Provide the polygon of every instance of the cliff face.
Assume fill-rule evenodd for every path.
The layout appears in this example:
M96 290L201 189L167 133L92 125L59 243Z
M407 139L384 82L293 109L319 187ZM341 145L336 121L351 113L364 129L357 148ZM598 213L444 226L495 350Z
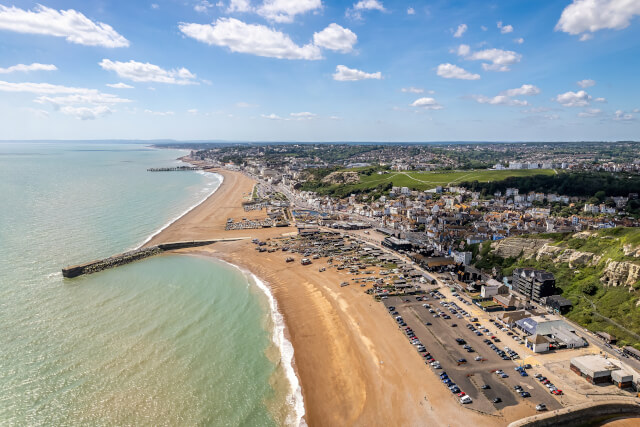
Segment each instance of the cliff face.
M539 262L545 260L549 260L559 264L567 264L570 268L589 267L601 266L602 270L600 278L600 282L605 286L620 286L632 288L640 281L640 264L633 261L618 261L596 253L568 248L561 244L556 245L549 239L540 239L518 238L513 237L491 243L492 254L505 258L512 257L516 258L520 256L525 259L534 259ZM624 255L640 258L640 249L636 246L624 245ZM596 238L592 232L577 233L574 237L583 239Z
M511 257L516 258L521 255L525 258L530 258L535 255L540 248L551 242L551 240L543 239L511 238L506 238L492 243L491 247L493 254L503 258L507 258Z
M597 265L603 257L590 252L583 252L572 249L546 244L545 244L536 252L536 260L539 261L546 258L551 259L558 263L567 263L572 268L585 265L592 266Z
M600 280L606 286L626 286L633 287L640 279L640 265L626 261L616 261L608 260L602 276Z
M337 171L331 173L321 180L325 183L336 184L351 184L358 183L360 180L358 173L353 171Z

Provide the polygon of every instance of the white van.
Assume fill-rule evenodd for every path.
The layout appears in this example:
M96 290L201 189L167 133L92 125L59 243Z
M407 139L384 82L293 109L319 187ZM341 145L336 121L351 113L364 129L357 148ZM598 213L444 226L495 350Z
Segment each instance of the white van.
M464 404L472 403L472 399L467 395L464 396L460 398L460 400L461 403Z

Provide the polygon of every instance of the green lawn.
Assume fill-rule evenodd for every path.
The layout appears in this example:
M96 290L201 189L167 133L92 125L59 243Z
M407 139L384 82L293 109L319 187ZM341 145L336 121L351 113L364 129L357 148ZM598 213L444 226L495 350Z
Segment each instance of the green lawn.
M444 186L455 185L460 182L471 181L487 182L504 180L509 177L517 177L537 175L551 175L555 173L552 169L544 169L530 170L480 170L458 171L434 172L393 172L381 174L362 175L360 183L347 186L352 189L363 189L372 188L381 183L391 182L393 186L402 187L407 187L413 190L427 190L432 189L438 186Z

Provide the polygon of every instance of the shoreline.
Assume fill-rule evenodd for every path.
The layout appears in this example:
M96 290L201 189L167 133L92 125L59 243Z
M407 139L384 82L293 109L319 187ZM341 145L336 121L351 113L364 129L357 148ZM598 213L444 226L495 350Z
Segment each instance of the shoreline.
M290 341L287 337L288 333L284 319L278 308L277 302L269 285L253 273L238 266L221 259L215 258L220 262L240 271L247 279L250 282L263 293L267 300L269 307L269 314L273 324L273 329L270 331L272 344L277 348L280 355L280 362L283 368L289 387L286 402L289 406L295 419L290 421L291 425L300 426L306 426L304 400L300 380L296 372L294 359L295 351Z
M269 288L283 320L283 324L293 349L293 368L299 381L304 407L304 420L309 425L376 425L381 424L408 425L441 424L443 419L458 426L467 423L479 426L503 425L527 415L518 410L500 415L487 415L463 409L457 401L442 391L441 384L403 336L382 306L356 287L340 287L339 283L345 280L344 273L327 268L325 272L318 271L326 260L318 260L311 268L295 263L285 263L282 253L258 253L250 238L263 240L296 234L296 227L236 230L225 230L227 218L257 219L266 215L259 211L243 211L242 202L250 196L255 181L243 174L225 169L209 169L224 176L224 182L209 198L146 243L150 245L173 241L244 237L243 240L219 242L214 245L177 250L173 253L205 255L224 261L250 273Z
M295 367L294 348L291 342L287 337L287 329L284 317L278 309L278 305L269 284L247 269L218 257L213 257L218 261L238 270L247 277L247 281L261 291L266 298L269 306L269 316L273 324L273 330L269 331L272 344L276 347L280 356L280 360L289 388L287 395L287 402L295 419L290 421L292 425L301 426L306 426L304 400L301 382ZM168 222L148 237L139 245L135 249L143 248L167 229L214 196L223 186L225 182L225 176L210 169L196 172L203 174L212 174L219 178L219 182L214 189L203 198L176 217ZM190 164L181 157L179 162Z
M210 173L219 177L219 182L217 186L200 200L195 203L188 208L183 212L174 218L170 220L162 226L157 230L151 234L141 243L133 248L133 250L142 248L155 237L181 218L206 201L209 197L213 196L218 189L223 185L224 181L224 176L220 174L214 172L200 171L196 172L205 174ZM188 163L182 160L180 160L184 163Z

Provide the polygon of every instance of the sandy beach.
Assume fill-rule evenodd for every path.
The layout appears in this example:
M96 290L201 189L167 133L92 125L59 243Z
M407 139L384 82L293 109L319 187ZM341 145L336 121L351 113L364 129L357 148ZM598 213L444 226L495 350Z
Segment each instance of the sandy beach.
M178 251L215 257L236 265L256 275L270 287L285 320L287 336L294 348L294 367L301 383L306 413L305 420L311 426L362 425L503 425L532 413L519 405L503 415L485 415L462 407L451 394L445 392L437 377L425 366L423 360L401 333L382 305L355 286L339 287L347 276L333 268L320 273L317 267L326 266L326 260L320 259L310 266L303 266L298 263L285 263L285 253L256 252L250 238L268 239L297 231L293 227L224 231L227 218L261 218L265 213L259 211L245 212L241 205L243 198L251 194L255 182L241 173L224 170L212 170L224 176L224 183L213 195L153 238L147 245L184 240L244 237L248 239L213 244L207 247Z

